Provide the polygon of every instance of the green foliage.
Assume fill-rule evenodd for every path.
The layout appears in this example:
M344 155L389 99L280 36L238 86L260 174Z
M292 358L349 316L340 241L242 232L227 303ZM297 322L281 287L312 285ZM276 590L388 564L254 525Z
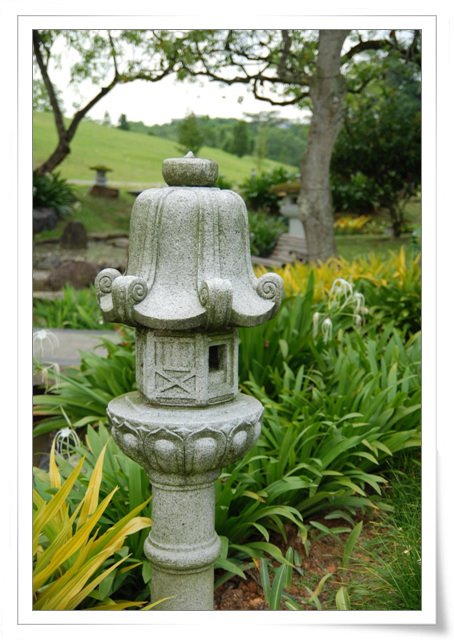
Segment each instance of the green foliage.
M384 77L373 80L361 94L351 96L347 103L344 127L337 140L331 164L334 203L337 209L368 212L375 207L383 207L389 211L395 234L401 234L403 223L403 204L418 190L421 179L421 90L419 69L391 57L384 66Z
M389 481L387 499L393 507L378 521L371 524L373 535L363 539L355 539L355 553L351 553L349 570L343 577L343 590L347 594L351 609L374 610L421 610L421 571L421 492L420 461L415 455L403 453L396 457L383 471Z
M62 178L59 173L55 172L50 174L40 175L33 173L33 206L37 208L42 207L46 207L53 208L60 217L69 214L73 211L74 205L76 201L76 197L73 189L66 179Z
M249 120L245 121L232 118L213 118L209 116L197 116L197 124L207 146L223 150L241 157L252 154L255 140L258 134L259 123L255 114L247 114ZM299 167L306 146L308 125L296 123L283 118L269 117L266 126L266 136L264 152L266 157L280 163L295 167ZM174 141L178 141L178 128L181 120L176 119L168 123L160 125L153 125L149 127L149 133Z
M215 186L221 189L225 189L232 190L233 188L233 184L228 179L227 180L223 174L219 174L217 179L216 182Z
M281 564L276 568L272 568L270 573L270 564L266 558L261 559L259 565L259 570L260 582L263 592L265 602L269 610L281 610L281 603L283 599L287 602L291 600L284 590L291 585L292 576L294 563L300 564L300 558L296 551L289 547L286 554L287 563Z
M121 114L119 120L118 125L118 129L125 130L123 131L128 131L130 130L130 126L126 116L125 114Z
M232 562L242 562L246 559L262 557L264 552L280 562L284 560L279 549L270 542L270 531L275 531L285 538L286 534L284 523L293 523L303 536L307 534L301 515L293 505L286 503L283 497L289 490L289 484L284 477L267 484L260 475L261 469L270 462L265 455L254 452L222 472L216 484L216 531L228 540ZM262 539L257 542L257 534ZM217 565L223 568L228 567Z
M128 548L129 537L151 526L150 519L138 515L149 500L132 508L126 509L124 516L106 525L102 522L104 515L116 492L115 485L104 498L100 499L105 447L101 449L79 499L70 498L74 486L80 480L85 460L81 458L74 467L70 464L70 470L63 483L56 461L53 447L51 452L49 473L35 469L35 487L33 496L33 609L38 610L71 610L100 604L105 608L124 608L137 607L146 603L138 601L134 593L134 601L115 603L112 599L134 563Z
M275 399L270 398L252 379L246 386L265 406L262 436L256 447L256 455L266 457L267 463L257 470L252 463L248 470L260 487L283 480L289 485L285 503L294 506L303 517L338 508L350 511L366 506L373 506L372 492L380 496L383 479L376 473L385 458L409 447L418 447L420 443L420 371L421 347L419 334L405 344L397 332L389 328L380 339L364 339L357 333L345 334L341 343L325 351L318 369L301 366L295 374L287 365L283 376L277 369L270 375L273 379Z
M379 199L376 186L373 178L367 176L359 170L349 176L348 180L334 173L331 177L331 190L333 201L333 206L336 212L345 211L355 213L369 213L374 212L378 205Z
M284 220L266 213L260 212L249 211L248 217L249 221L250 249L252 255L257 256L268 256L272 251L280 235L286 231L286 224Z
M181 121L178 127L178 140L181 152L185 154L191 150L195 156L198 153L204 143L203 135L199 129L197 122L197 118L194 113L190 113L185 119Z
M281 167L269 171L265 171L258 174L253 174L240 185L241 192L245 200L248 207L255 211L260 210L275 214L279 212L279 203L280 199L278 195L269 190L274 185L291 181L296 175Z
M80 179L93 181L93 173L88 167L105 163L107 157L109 164L113 169L115 181L139 183L147 188L153 183L162 183L162 159L181 155L176 141L133 131L121 131L115 127L106 127L84 119L78 127L77 134L71 144L71 152L60 166L62 176L68 179ZM57 142L53 119L50 113L36 112L33 115L33 167L39 166L53 150ZM254 159L249 156L238 158L218 148L211 147L208 142L200 154L216 162L227 179L237 184L250 174L255 165ZM276 163L268 159L263 163L266 171L276 167ZM131 196L124 194L130 202L129 211L132 204ZM113 205L103 200L102 205L107 206Z
M48 392L34 396L34 415L41 419L34 428L34 436L58 430L67 426L67 416L73 428L79 428L91 424L106 424L106 408L109 401L117 396L135 389L135 354L129 338L123 344L117 345L107 340L101 340L108 353L106 358L92 352L82 352L80 369L71 369L67 375L59 374L56 383Z
M97 330L101 328L110 329L112 325L104 323L99 307L93 287L78 290L66 284L63 288L63 297L52 300L33 299L33 323L34 327L52 328L65 328L74 329Z
M405 335L410 335L418 332L421 328L422 299L421 294L421 282L419 278L415 278L412 282L409 278L401 285L394 281L379 288L373 287L369 281L358 281L357 285L359 290L363 292L368 302L370 314L374 319L375 323L386 323L391 318L393 318L395 327L401 331Z
M230 133L230 136L225 144L224 149L225 150L239 157L242 157L249 154L251 150L251 143L249 137L249 128L247 123L242 120L238 120L234 125Z

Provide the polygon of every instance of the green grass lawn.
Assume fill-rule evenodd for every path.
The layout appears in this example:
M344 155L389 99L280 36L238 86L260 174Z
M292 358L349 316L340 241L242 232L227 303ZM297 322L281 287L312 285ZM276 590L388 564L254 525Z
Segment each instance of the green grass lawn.
M74 213L61 219L55 229L39 233L36 237L37 241L60 237L66 224L70 220L78 220L84 224L88 233L129 233L130 216L135 197L129 194L127 189L120 189L118 199L109 199L94 197L89 194L90 187L86 186L74 186L74 191L78 200Z
M106 127L89 121L82 121L71 145L71 153L57 169L62 177L72 180L94 180L95 172L89 167L99 164L108 165L113 171L107 175L111 185L127 182L137 183L146 186L155 183L164 183L161 172L162 162L165 158L183 155L175 142L158 137ZM219 172L228 180L237 185L250 175L251 171L256 168L256 159L250 156L239 158L222 150L203 146L198 155L216 161L219 166ZM55 147L57 140L53 119L50 113L34 112L33 117L33 164L35 168L46 159ZM289 170L295 171L294 167L280 164L270 160L264 160L262 169L267 171L279 166L284 166Z
M390 235L383 234L379 235L355 234L357 235L336 235L335 240L338 254L343 258L350 260L371 253L386 257L390 251L399 251L401 246L408 247L412 245L412 238L411 231L403 234L400 238L395 238ZM421 224L421 200L415 197L406 204L404 212L406 222L409 226L409 229L417 229ZM386 213L379 213L376 217L390 225L390 221Z
M57 169L64 178L75 180L94 180L94 172L88 167L98 164L106 164L114 170L108 174L110 184L135 183L144 187L163 182L161 170L163 158L182 155L176 143L154 136L105 127L90 121L82 121L73 142L71 153ZM128 233L131 210L134 200L127 187L121 188L118 200L99 199L89 195L89 186L78 186L74 188L79 201L78 208L70 218L83 222L89 233L102 232L121 232ZM340 256L349 259L371 252L386 256L389 251L399 250L401 245L408 245L411 241L410 236L399 239L364 235L348 236L338 235L336 239L337 249ZM214 160L218 163L221 174L238 188L238 184L247 177L255 167L255 158L247 156L240 158L217 149L205 147L198 154ZM45 160L57 142L53 119L51 113L33 113L33 161L35 166ZM419 225L421 218L421 202L415 199L406 206L406 218L411 225ZM60 220L57 229L39 234L36 239L41 240L59 237L67 220ZM272 161L266 160L263 164L264 171L279 165Z
M374 236L370 237L366 235L358 235L354 236L336 236L336 247L339 256L348 260L352 260L358 257L371 253L382 256L383 258L387 257L390 251L394 252L399 251L401 246L409 247L411 243L411 237L406 236L399 238Z

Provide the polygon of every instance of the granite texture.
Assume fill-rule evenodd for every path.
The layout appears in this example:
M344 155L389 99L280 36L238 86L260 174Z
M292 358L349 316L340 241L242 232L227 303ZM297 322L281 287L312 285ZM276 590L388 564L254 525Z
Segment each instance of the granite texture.
M207 472L219 472L222 467L240 458L254 444L260 433L260 422L263 410L261 403L254 398L240 393L232 401L217 405L193 408L180 408L164 407L149 404L139 392L132 392L116 398L109 403L107 413L112 429L112 436L125 453L144 467L152 479L174 485L185 485L191 482L190 476L204 477ZM210 473L208 479L214 478Z
M98 298L105 319L153 329L170 330L218 329L223 327L252 326L262 323L273 316L279 308L283 295L282 278L270 272L257 279L253 271L250 254L247 211L243 199L233 191L201 186L171 186L163 188L146 190L139 195L134 205L131 218L128 267L125 276L115 269L105 269L98 274L95 284ZM193 158L183 158L186 173L197 176L197 171L205 172L205 161Z
M145 553L152 563L151 597L153 602L165 596L173 596L160 608L182 610L210 610L213 605L213 564L219 554L220 542L215 530L215 494L214 483L222 467L238 459L253 446L260 434L260 422L263 410L261 403L248 395L238 394L232 401L212 406L178 409L153 405L147 402L140 392L132 392L116 398L109 403L107 412L114 440L125 453L144 467L148 474L153 488L151 515L153 525L144 547Z
M215 188L217 164L188 155L164 160L163 173L169 187L143 191L135 202L131 219L128 267L125 275L112 268L101 270L95 281L98 300L105 319L124 323L136 327L136 374L138 391L125 394L111 401L107 410L113 437L122 450L146 469L153 487L152 516L153 526L143 548L152 565L151 601L169 597L159 608L170 610L208 610L213 608L213 565L220 551L220 542L215 530L215 481L222 467L240 458L253 446L259 436L263 406L254 398L238 393L238 326L254 326L272 317L278 310L283 294L281 277L271 273L256 279L250 257L247 212L243 200L234 192Z
M234 398L238 391L237 363L238 359L238 338L236 330L206 333L198 332L166 332L141 329L136 330L136 375L138 388L148 400L162 405L179 406L207 405L226 401Z

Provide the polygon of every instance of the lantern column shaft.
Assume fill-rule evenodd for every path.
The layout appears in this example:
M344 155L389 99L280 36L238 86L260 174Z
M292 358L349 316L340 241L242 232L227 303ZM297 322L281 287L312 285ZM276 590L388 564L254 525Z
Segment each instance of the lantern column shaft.
M150 477L153 488L152 515L153 526L145 545L145 553L152 565L151 599L153 603L163 598L170 598L157 607L167 610L213 610L214 573L213 564L219 554L220 542L215 530L215 497L214 480L211 473L211 479L194 485L194 478L176 477L177 485L169 484L164 485Z

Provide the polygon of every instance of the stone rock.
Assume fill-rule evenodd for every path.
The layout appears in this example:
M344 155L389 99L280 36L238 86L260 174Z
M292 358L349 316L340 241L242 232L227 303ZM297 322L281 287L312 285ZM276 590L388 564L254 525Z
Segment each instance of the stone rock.
M86 249L88 241L86 228L82 222L74 220L67 223L60 239L60 247L68 249Z
M90 194L93 196L114 199L118 198L119 194L119 189L104 186L96 184L90 189Z
M52 270L48 277L46 282L47 288L54 291L58 291L65 285L70 285L77 289L81 289L89 286L93 284L97 273L99 269L98 265L94 263L74 260L67 260L62 262L59 266Z
M47 284L47 280L49 275L49 271L39 270L33 270L33 292L40 291L44 291Z
M122 237L118 238L115 238L108 243L115 247L122 248L128 248L129 246L129 238L127 237Z
M56 212L53 208L47 208L33 208L33 234L36 234L46 230L51 230L55 228L58 222L58 216Z
M42 254L35 250L33 254L33 268L37 270L45 271L49 271L57 267L61 264L62 260L56 253L49 251L43 254ZM36 250L36 244L35 247Z

